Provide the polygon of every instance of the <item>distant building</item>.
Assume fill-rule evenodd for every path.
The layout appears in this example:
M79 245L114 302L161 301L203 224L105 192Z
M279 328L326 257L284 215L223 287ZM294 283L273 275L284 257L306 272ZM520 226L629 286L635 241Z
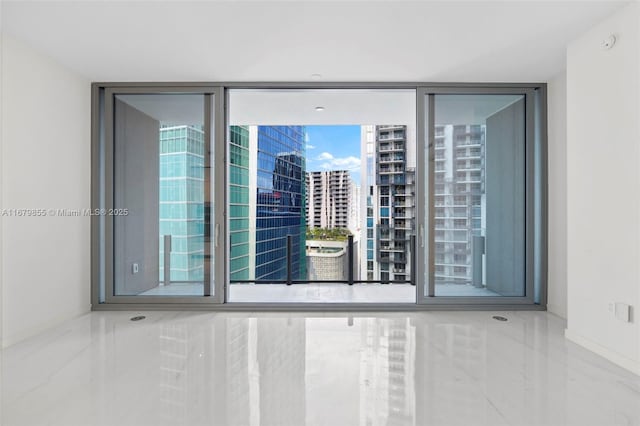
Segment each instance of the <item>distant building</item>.
M353 213L350 204L354 186L348 170L337 170L333 171L318 171L306 173L306 188L307 195L306 218L307 225L311 228L349 228L350 222Z
M347 241L328 241L306 240L306 256L308 280L312 281L335 280L346 280L348 271Z
M349 213L348 228L355 237L358 241L360 236L361 222L361 205L360 201L361 197L360 186L356 185L356 183L352 181L352 186L351 195L349 203Z
M284 280L287 276L287 237L292 236L291 272L293 279L306 279L305 244L305 161L304 140L305 130L303 126L230 126L230 181L229 185L230 271L231 280Z
M160 239L165 235L171 235L170 281L202 281L204 277L204 208L202 195L204 191L204 132L201 127L195 126L182 125L160 127L160 161L159 174L160 184L159 197L160 209L159 213ZM159 262L159 280L164 281L164 246L161 239Z
M361 130L362 150L366 157L362 165L362 209L366 214L363 218L361 234L366 242L361 249L361 266L362 276L368 280L381 281L409 281L411 276L410 238L414 228L415 206L415 152L409 149L407 127L403 125L381 125L379 126L363 126Z

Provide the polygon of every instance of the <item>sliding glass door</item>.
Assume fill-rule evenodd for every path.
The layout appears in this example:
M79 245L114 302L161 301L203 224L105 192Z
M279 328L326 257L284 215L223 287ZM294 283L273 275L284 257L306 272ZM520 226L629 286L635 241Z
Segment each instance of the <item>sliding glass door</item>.
M95 220L101 221L106 237L107 253L114 253L107 258L105 300L124 303L222 301L223 274L215 272L224 264L217 259L222 253L220 233L223 204L216 201L216 178L222 183L223 173L216 174L216 156L219 164L223 154L215 145L216 90L198 89L126 88L107 89L104 94L105 108L105 144L107 180L113 183L104 193L103 208L96 211Z
M421 89L422 114L424 125L420 149L422 166L419 178L426 190L419 214L421 256L425 260L420 302L427 303L532 303L534 296L534 224L536 196L535 177L535 156L533 132L534 90L500 88L484 89Z

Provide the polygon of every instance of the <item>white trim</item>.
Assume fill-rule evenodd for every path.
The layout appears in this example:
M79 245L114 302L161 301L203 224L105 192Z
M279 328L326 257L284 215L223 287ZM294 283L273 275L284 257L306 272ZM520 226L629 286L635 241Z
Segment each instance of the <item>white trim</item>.
M574 343L599 355L617 365L630 371L635 374L640 376L640 361L636 361L609 349L583 336L568 329L565 329L565 338Z

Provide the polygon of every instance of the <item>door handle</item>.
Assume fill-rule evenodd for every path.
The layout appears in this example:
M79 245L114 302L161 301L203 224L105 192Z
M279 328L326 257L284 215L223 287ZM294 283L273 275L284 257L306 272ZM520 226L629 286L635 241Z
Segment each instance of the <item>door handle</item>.
M218 223L216 223L214 232L215 244L216 249L219 245L220 224Z
M419 227L419 234L420 244L421 248L424 248L425 244L424 243L424 228L423 224L420 224Z

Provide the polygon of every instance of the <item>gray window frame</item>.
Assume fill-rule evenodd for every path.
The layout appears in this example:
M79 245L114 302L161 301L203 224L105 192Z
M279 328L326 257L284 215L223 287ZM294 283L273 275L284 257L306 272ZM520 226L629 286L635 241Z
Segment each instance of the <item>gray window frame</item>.
M416 263L416 303L249 303L227 302L226 289L228 284L226 208L227 203L226 184L227 167L215 167L215 199L225 201L215 203L212 222L216 228L210 231L218 242L215 252L214 296L113 296L113 218L97 216L91 217L91 294L92 310L173 309L200 309L225 311L270 310L319 310L352 311L383 310L400 311L456 309L473 310L504 309L519 310L547 310L547 150L546 83L506 83L348 82L255 82L192 82L170 83L130 82L97 82L92 84L91 141L92 182L91 187L91 209L108 208L113 205L113 130L108 124L113 122L113 94L118 93L190 93L211 94L214 101L205 112L214 149L214 164L226 164L228 89L416 89L417 115L416 119L417 153L427 150L433 161L433 145L428 142L433 140L433 94L471 94L512 93L526 95L527 192L526 199L526 292L524 297L433 297L433 237L429 231L434 225L433 202L427 204L433 191L433 167L416 162L417 183L427 182L427 189L416 191L416 228L418 252L417 257L429 260Z
M473 87L457 85L434 85L419 87L417 93L417 107L418 123L423 120L423 125L417 127L417 152L422 153L429 159L425 162L416 162L426 167L417 168L417 181L426 183L426 191L417 191L416 214L418 224L418 258L424 258L428 261L418 263L417 275L424 278L418 281L417 303L423 305L507 305L511 307L519 305L537 305L546 306L546 200L547 196L546 179L546 85L533 86L526 84L503 85L497 86L484 84ZM443 94L463 94L467 95L498 94L525 95L525 168L525 295L521 297L492 297L488 296L466 297L436 296L435 291L435 235L435 203L431 202L434 190L435 174L435 96ZM542 113L544 117L537 118Z
M114 207L113 193L114 175L114 133L114 96L120 94L204 94L203 110L205 119L205 138L214 148L208 163L218 164L224 163L224 150L217 148L223 146L219 141L225 141L224 121L218 119L224 105L223 90L216 86L190 86L172 87L163 85L138 87L128 85L122 86L118 85L100 86L93 84L92 89L92 104L94 108L92 115L92 209L104 209L108 211ZM202 304L223 303L225 286L225 268L217 266L212 272L209 262L205 262L204 292L202 296L127 296L114 294L113 261L114 239L113 233L114 217L107 215L95 215L91 217L92 307L119 304L133 305L150 304ZM213 247L214 265L224 265L226 248L223 236L226 232L224 217L224 203L215 202L209 218L213 228L210 230ZM215 167L213 179L215 187L205 194L205 202L215 199L211 194L217 194L225 178L224 170ZM205 257L211 256L211 246L205 244ZM205 168L205 183L209 181L210 168ZM97 105L99 114L95 114Z

